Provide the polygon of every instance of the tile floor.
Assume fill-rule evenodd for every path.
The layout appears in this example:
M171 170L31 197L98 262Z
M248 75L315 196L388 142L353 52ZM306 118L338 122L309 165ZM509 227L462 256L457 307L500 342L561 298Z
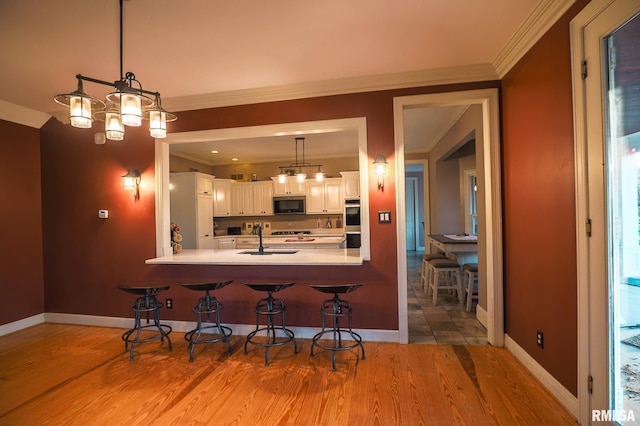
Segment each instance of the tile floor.
M466 311L466 306L458 303L457 296L451 295L444 291L439 292L437 305L433 306L431 297L427 297L422 288L420 283L421 263L423 252L408 252L407 257L408 287L407 285L409 343L434 344L487 345L487 331L481 323L475 318L475 300L470 313Z

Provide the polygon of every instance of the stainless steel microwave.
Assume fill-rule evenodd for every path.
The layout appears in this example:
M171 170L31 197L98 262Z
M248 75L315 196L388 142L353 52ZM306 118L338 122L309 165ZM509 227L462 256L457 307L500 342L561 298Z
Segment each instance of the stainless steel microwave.
M304 196L297 197L293 196L291 197L274 197L273 200L274 210L274 214L306 214L306 200Z

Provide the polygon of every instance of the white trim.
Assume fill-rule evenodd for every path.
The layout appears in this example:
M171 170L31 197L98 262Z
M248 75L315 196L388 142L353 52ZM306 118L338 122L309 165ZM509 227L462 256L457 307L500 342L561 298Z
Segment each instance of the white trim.
M2 336L34 326L45 322L45 314L41 313L33 316L9 323L0 326L0 336Z
M518 360L523 364L536 379L540 381L545 388L577 419L578 411L578 398L569 391L559 382L532 357L512 339L507 335L505 335L505 346L514 356Z
M0 101L0 119L34 128L40 129L51 117L51 115L1 100Z
M119 328L126 329L130 329L133 323L133 318L98 316L74 314L54 313L44 314L47 323L55 323L75 325ZM396 342L398 338L396 330L353 329L362 337L363 341L378 342ZM162 323L172 326L172 331L184 333L194 329L198 324L193 321L183 321L161 320ZM320 331L320 327L287 327L295 333L296 338L305 339L311 339L314 335ZM246 336L250 332L255 330L255 325L241 324L230 324L224 323L224 325L230 327L234 335L239 336Z
M163 106L167 109L173 111L184 111L229 106L336 95L414 87L497 80L498 76L491 64L477 64L458 67L425 70L368 76L363 76L268 87L221 92L190 96L163 99Z
M404 155L403 111L405 107L462 105L469 104L478 104L482 106L483 136L484 181L485 207L483 214L485 218L485 232L479 240L479 244L483 244L487 259L486 265L487 299L487 327L489 343L495 346L504 346L503 258L502 243L501 176L499 116L499 98L497 89L482 89L477 90L410 96L394 98L394 123L396 186L396 206L397 212L396 229L398 245L397 250L398 276L398 306L400 343L408 343L406 239L404 231L406 225L404 195L405 188L404 181L405 170Z
M540 0L536 5L534 9L514 34L507 44L500 51L492 63L500 79L504 77L507 73L525 54L555 23L569 8L576 0Z
M482 307L478 305L476 305L476 318L485 328L489 328L487 326L488 318L488 314L486 310Z
M169 174L169 145L179 143L190 143L206 141L252 138L288 134L297 134L301 132L322 130L349 129L356 130L358 135L360 184L361 216L361 245L360 254L364 261L371 260L370 247L369 183L369 170L371 166L367 150L367 122L365 117L265 125L175 133L168 135L166 139L156 139L155 159L156 191L157 196L156 207L156 253L158 257L170 254L170 217Z

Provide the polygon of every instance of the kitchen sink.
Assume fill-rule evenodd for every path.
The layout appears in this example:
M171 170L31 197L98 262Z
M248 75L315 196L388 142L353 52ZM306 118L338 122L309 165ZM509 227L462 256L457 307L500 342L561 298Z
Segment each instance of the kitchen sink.
M298 252L300 250L292 250L272 251L265 251L261 252L251 250L253 251L244 251L237 253L239 254L260 255L264 255L283 254L294 254Z

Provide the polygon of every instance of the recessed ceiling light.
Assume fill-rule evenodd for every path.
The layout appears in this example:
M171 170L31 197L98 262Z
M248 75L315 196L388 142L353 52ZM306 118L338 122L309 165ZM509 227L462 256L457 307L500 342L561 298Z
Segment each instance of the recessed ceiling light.
M232 158L231 161L238 161L238 158Z
M211 150L210 153L213 154L217 154L220 152L216 150Z

